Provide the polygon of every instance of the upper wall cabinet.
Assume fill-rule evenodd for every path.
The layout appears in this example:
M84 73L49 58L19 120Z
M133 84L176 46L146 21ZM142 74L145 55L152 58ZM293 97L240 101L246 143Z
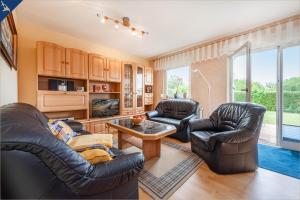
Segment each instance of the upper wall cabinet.
M55 44L46 42L37 42L37 63L38 73L39 75L54 76L65 76L65 48Z
M153 85L153 69L150 67L145 67L145 85Z
M121 82L121 69L122 65L121 61L114 59L108 59L100 55L93 54L89 54L89 79L92 80L104 81L113 82Z
M80 50L74 49L67 49L58 45L52 43L44 42L37 42L37 62L38 74L41 75L47 76L64 77L80 79L88 79L88 54Z
M92 80L106 81L106 69L107 67L106 58L102 56L94 54L89 54L89 79Z
M65 64L66 68L66 77L73 78L83 79L87 79L88 77L88 55L87 53L80 50L74 49L66 49L66 60Z
M121 74L122 62L118 60L114 59L108 59L107 62L107 81L112 82L121 82Z

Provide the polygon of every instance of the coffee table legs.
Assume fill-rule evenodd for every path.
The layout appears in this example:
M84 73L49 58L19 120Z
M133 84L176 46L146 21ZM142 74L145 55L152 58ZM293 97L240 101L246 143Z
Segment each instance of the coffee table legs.
M161 147L161 140L159 139L157 140L143 140L143 142L142 149L144 154L145 160L149 160L155 157L160 157Z
M143 140L139 138L133 137L135 136L130 136L129 134L123 133L120 131L118 131L118 148L121 149L127 148L133 145L141 149L142 149L145 159L145 160L149 160L155 157L160 157L161 147L161 139L155 140Z

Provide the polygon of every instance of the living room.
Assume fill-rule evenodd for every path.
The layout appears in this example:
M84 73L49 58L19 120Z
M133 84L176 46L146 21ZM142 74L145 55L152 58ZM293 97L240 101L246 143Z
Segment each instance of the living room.
M60 199L201 199L300 199L300 30L300 0L230 1L159 0L155 1L61 0L0 0L1 16L0 96L1 174L1 198Z

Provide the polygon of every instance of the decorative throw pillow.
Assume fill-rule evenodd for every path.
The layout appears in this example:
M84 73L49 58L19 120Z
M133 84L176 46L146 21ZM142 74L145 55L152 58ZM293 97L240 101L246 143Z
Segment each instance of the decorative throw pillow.
M94 164L106 162L112 160L111 156L105 150L99 149L89 149L91 150L87 150L80 153L81 157L82 155L86 160L92 164Z
M59 139L65 142L65 143L69 143L72 139L73 137L77 136L77 133L72 130L65 122L58 120L56 121L49 121L48 124L49 127L53 135L54 135Z
M112 150L107 147L107 146L100 144L96 144L92 145L82 149L78 149L75 151L79 152L83 152L87 150L98 149L100 149L106 151L113 159L116 155L111 151Z
M87 135L82 135L75 137L67 143L72 149L76 151L81 150L79 151L85 150L94 146L95 145L103 145L109 148L111 148L113 143L113 139L112 134L89 134Z

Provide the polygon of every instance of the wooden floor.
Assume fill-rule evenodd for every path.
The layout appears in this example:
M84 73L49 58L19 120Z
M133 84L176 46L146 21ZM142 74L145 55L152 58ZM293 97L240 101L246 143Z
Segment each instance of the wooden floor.
M202 200L219 199L225 200L234 199L251 199L258 200L262 199L271 200L289 200L300 199L300 181L297 179L283 175L267 170L260 168L258 168L256 172L231 175L219 175L211 171L204 163L169 199L190 200L195 200L204 199ZM139 190L139 197L143 200L152 199L147 193L140 189Z

